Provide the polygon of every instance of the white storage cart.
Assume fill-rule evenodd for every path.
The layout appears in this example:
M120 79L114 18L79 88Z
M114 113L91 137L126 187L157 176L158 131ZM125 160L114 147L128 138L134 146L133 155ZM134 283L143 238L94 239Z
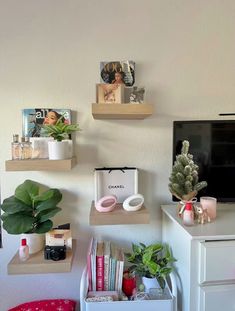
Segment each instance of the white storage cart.
M152 311L177 311L177 292L175 276L172 272L170 276L171 288L170 295L169 299L157 300L119 301L105 302L86 302L86 300L88 289L88 284L87 269L85 268L82 275L80 286L80 311L128 311L134 310L135 311L145 311L143 310Z

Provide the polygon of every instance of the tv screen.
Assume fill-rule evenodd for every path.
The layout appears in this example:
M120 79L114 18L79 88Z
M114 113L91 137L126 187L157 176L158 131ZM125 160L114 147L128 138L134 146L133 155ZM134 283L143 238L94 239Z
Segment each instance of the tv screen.
M199 167L199 181L207 181L208 185L207 187L199 191L198 197L203 196L211 196L216 197L219 202L235 202L235 120L211 121L212 120L203 121L174 121L173 128L173 163L175 160L175 156L181 152L182 144L182 140L188 140L190 144L189 151L193 156L194 161Z

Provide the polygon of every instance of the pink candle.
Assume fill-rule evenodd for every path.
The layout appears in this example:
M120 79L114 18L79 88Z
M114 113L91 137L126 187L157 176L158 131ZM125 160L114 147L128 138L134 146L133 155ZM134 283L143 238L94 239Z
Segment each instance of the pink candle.
M201 204L203 209L207 209L208 214L209 216L212 220L216 218L216 211L217 199L213 197L202 197L200 198L200 202Z

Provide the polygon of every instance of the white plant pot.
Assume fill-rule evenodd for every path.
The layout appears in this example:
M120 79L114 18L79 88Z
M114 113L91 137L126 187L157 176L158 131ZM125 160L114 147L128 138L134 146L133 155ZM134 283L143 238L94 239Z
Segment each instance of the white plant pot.
M67 159L68 157L68 150L69 146L68 145L68 141L62 140L64 141L48 141L48 149L49 159L52 160L58 160Z
M152 288L160 288L160 286L156 278L152 278L142 277L142 282L145 288L145 292L149 293L149 290Z
M30 233L26 234L26 233L21 235L21 239L26 238L27 245L29 246L29 254L33 254L38 252L43 249L43 248L45 244L45 236L44 234Z

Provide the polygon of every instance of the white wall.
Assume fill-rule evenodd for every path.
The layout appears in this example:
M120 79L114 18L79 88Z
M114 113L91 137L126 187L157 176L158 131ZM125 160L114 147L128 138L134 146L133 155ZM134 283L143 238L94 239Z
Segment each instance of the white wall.
M161 221L160 204L170 202L171 198L167 185L171 169L172 151L172 121L178 119L217 119L220 112L234 112L235 90L235 74L234 67L235 43L234 39L235 19L235 2L231 0L176 0L128 0L86 0L0 0L0 85L1 123L0 140L1 160L0 164L2 199L13 194L15 187L27 178L41 182L48 186L59 188L63 192L62 211L55 219L55 223L71 222L74 237L78 239L77 250L72 272L65 274L8 276L6 270L9 261L18 248L20 238L3 232L3 247L0 251L0 310L5 311L10 307L24 301L42 298L63 297L79 299L79 282L89 238L92 234L109 238L127 247L133 242L141 241L148 243L161 239ZM46 107L69 108L75 112L75 119L84 130L77 136L77 146L76 151L79 161L78 165L70 172L4 172L5 159L10 159L10 144L13 133L21 133L21 108ZM137 166L140 170L139 187L146 199L146 204L151 214L151 225L89 227L89 211L94 192L93 181L93 168L101 166L123 166ZM147 93L147 101L155 106L154 116L141 121L133 121L93 120L91 113L91 104L95 99L95 85L99 80L99 61L104 60L133 59L136 63L136 85L145 85Z

